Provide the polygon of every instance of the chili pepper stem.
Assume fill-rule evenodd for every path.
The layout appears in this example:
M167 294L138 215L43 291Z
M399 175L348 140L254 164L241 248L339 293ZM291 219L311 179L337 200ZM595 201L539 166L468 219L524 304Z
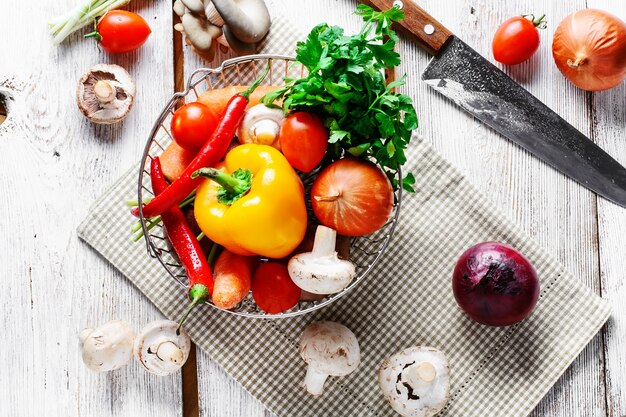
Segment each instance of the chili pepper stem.
M213 267L215 263L219 249L220 249L220 245L214 242L213 242L212 246L208 255L207 260L210 266Z
M267 75L269 71L270 67L270 66L269 62L268 64L263 72L254 82L248 89L238 94L242 96L247 100L248 102L250 94L258 87Z
M176 333L178 335L180 334L180 330L183 324L190 313L196 306L205 302L208 298L209 294L208 289L205 285L201 284L195 284L190 288L189 293L189 297L191 298L191 302L189 306L179 321Z

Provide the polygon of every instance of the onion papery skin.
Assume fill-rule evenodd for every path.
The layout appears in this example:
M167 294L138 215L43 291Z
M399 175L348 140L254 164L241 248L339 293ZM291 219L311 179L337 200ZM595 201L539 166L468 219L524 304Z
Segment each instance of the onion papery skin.
M552 48L553 55L556 65L566 78L579 88L588 91L598 91L610 89L621 83L626 77L626 24L615 16L603 11L595 9L585 9L573 13L565 18L559 25L555 31Z
M388 220L392 211L394 202L393 188L385 173L373 163L352 158L346 158L333 163L320 172L311 189L311 199L313 211L320 222L324 225L336 230L338 234L346 236L359 236L371 234L382 227Z

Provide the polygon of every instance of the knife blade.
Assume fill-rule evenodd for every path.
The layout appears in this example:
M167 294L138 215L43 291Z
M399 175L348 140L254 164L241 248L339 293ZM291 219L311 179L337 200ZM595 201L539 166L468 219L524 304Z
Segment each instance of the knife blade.
M447 29L422 9L412 0L360 0L379 10L395 6L403 8L405 19L397 24L415 36L420 46L434 56L421 77L428 85L454 102L476 118L589 189L626 208L626 169L587 137Z

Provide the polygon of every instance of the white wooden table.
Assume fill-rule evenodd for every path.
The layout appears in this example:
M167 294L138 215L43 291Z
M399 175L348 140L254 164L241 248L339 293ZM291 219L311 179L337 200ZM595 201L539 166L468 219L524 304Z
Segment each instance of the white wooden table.
M110 56L76 35L59 47L52 46L46 32L46 20L67 10L76 0L49 2L0 2L0 94L6 103L8 117L0 126L0 253L4 288L0 293L3 345L0 349L0 416L110 416L151 416L254 417L270 415L263 406L232 381L201 350L190 360L183 373L161 378L146 374L136 363L113 373L95 374L82 365L77 335L81 328L115 318L126 319L137 328L160 315L153 306L107 262L78 240L75 230L93 201L140 156L148 131L164 102L202 62L173 33L171 1L133 0L130 8L147 18L153 33L140 51L123 56ZM613 318L593 340L536 409L532 416L586 417L626 415L626 310L625 263L626 210L599 198L477 122L425 86L418 78L429 57L404 38L399 47L409 82L406 90L416 101L420 122L419 132L460 169L497 205L581 280L613 305ZM549 24L539 51L529 62L505 71L626 165L626 84L604 93L585 93L565 81L553 63L550 50L552 33L558 22L570 12L586 7L598 7L626 19L626 3L622 0L523 0L512 2L489 0L420 1L423 7L480 52L489 57L491 37L498 24L514 14L547 13ZM94 126L84 119L74 103L77 78L90 66L101 61L122 64L136 78L138 91L135 107L126 121L116 126ZM355 0L269 0L272 13L286 15L305 30L324 20L356 31L360 19L353 15Z

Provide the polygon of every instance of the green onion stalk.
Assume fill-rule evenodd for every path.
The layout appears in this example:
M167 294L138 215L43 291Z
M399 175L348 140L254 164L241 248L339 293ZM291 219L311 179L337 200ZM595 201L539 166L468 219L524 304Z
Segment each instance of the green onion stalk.
M53 43L58 45L72 33L86 26L95 22L95 20L109 11L128 4L131 0L87 0L72 10L65 14L56 18L49 22L49 30L50 34L53 38Z

